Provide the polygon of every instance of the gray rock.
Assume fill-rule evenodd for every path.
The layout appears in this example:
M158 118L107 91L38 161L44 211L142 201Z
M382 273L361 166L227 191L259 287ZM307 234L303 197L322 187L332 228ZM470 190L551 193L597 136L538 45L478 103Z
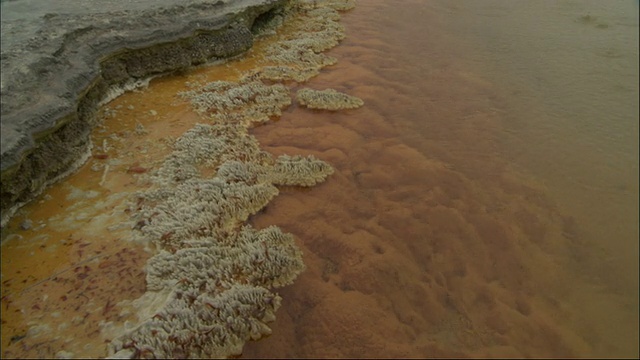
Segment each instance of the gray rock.
M177 70L209 61L238 55L249 49L253 43L252 28L256 28L268 18L280 12L287 0L131 0L127 1L73 0L42 1L37 0L4 0L0 2L1 24L1 103L0 206L3 226L18 206L29 201L49 184L66 175L86 161L90 148L89 134L95 124L95 109L114 88L122 88L153 75Z
M29 230L32 226L33 224L31 220L27 219L20 224L20 228L23 230Z

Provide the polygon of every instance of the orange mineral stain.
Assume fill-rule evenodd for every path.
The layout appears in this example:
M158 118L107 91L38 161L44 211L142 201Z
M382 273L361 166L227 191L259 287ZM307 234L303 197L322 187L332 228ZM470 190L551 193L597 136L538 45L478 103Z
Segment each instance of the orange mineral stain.
M111 340L100 332L111 323L120 326L133 315L123 310L119 303L136 299L146 291L144 265L153 252L146 244L132 242L127 202L133 194L150 186L145 177L161 165L164 158L171 150L171 142L199 122L207 122L191 110L190 104L176 95L188 89L187 83L219 80L236 81L242 72L255 66L260 59L259 50L273 40L266 39L259 42L243 57L221 64L198 67L182 74L153 79L148 87L125 93L98 109L99 124L92 133L93 150L90 159L72 175L50 187L35 200L21 208L2 231L2 357L53 357L71 354L75 357L106 357L105 342Z
M365 100L363 108L337 112L310 110L292 104L278 121L253 128L251 133L268 153L313 155L331 164L336 172L315 188L280 187L280 195L249 222L257 229L275 225L294 235L304 255L306 269L293 284L277 291L283 299L271 337L244 345L244 358L359 357L638 357L638 322L637 285L603 260L604 252L591 243L590 224L575 209L582 201L560 205L547 184L512 160L516 153L507 145L514 135L504 127L505 121L531 110L524 105L516 115L510 115L508 103L516 96L465 58L476 49L444 29L449 17L468 3L439 2L370 0L343 15L348 37L328 54L340 60L304 85L315 89L334 88ZM148 177L171 150L171 141L204 119L177 95L191 83L224 80L233 81L260 63L262 50L275 38L260 39L246 56L231 61L152 80L149 87L120 96L98 111L104 121L93 131L94 154L78 172L50 188L35 201L21 209L2 233L2 357L53 357L62 350L78 357L104 356L107 330L133 317L125 304L145 293L144 264L154 251L132 240L127 204L135 192L149 187ZM637 235L637 222L602 224L602 232ZM610 211L624 220L625 207ZM292 82L288 84L295 91L300 85Z

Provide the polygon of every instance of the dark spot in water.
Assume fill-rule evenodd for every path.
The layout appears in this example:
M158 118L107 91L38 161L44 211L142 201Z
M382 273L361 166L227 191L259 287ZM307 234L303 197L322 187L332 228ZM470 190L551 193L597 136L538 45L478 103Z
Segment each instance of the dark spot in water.
M343 292L354 291L353 287L347 282L345 281L341 281L338 285L338 286Z
M334 274L338 272L338 265L333 261L329 259L325 260L325 265L323 269L322 278L325 282L328 282L331 274Z
M563 222L562 227L562 234L568 239L572 240L576 238L577 237L578 227L575 218L571 216L564 216L562 219Z
M585 15L578 17L577 21L581 23L588 24L594 23L597 19L595 16L590 16L592 15L588 14L586 15Z
M372 247L375 253L380 254L384 254L385 252L384 248L377 244L372 244Z
M23 339L27 336L25 335L15 335L11 337L9 344L10 345Z

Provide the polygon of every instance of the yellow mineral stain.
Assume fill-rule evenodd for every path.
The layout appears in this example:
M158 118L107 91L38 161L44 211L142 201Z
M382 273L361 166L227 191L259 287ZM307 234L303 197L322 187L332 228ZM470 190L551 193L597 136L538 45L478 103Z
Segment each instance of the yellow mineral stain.
M51 186L33 201L21 208L2 231L2 357L55 357L60 351L78 357L106 357L105 337L101 333L102 328L111 324L120 326L133 316L117 303L136 299L145 292L144 265L153 252L147 245L132 242L127 203L132 194L150 186L145 178L162 164L162 160L171 150L171 142L197 123L208 121L192 111L189 103L177 96L178 92L189 90L188 83L205 83L216 80L237 81L242 73L255 67L261 60L260 51L277 39L270 37L257 41L252 49L244 56L221 63L197 67L180 73L151 80L149 86L125 93L99 109L97 115L101 121L91 134L93 148L91 157L76 173Z
M589 278L599 254L584 243L584 225L553 203L545 186L511 163L502 146L505 93L492 80L461 61L467 48L437 26L442 19L424 7L425 2L409 1L400 8L394 1L365 1L343 18L349 37L329 53L340 61L305 85L315 89L333 88L365 100L363 108L338 112L308 110L293 104L278 122L251 130L265 150L276 156L284 154L311 154L331 164L336 172L324 183L312 189L281 187L279 196L250 223L258 229L274 224L295 235L308 269L292 285L278 290L284 301L270 338L245 344L244 357L588 357L611 356L637 357L637 303L624 294L609 293L603 284ZM98 113L106 120L93 132L94 155L76 174L53 186L19 212L2 233L2 357L52 357L62 350L81 356L104 356L104 337L100 334L101 322L122 323L132 316L119 301L136 299L146 290L142 266L153 253L142 244L131 243L126 200L149 185L145 178L169 152L171 141L199 122L206 122L175 94L188 89L187 83L237 79L260 63L260 53L278 37L259 40L246 57L153 80L148 88L128 93L110 102ZM390 27L426 36L394 36ZM279 31L284 34L296 24L293 20ZM32 224L27 230L21 228L27 218Z

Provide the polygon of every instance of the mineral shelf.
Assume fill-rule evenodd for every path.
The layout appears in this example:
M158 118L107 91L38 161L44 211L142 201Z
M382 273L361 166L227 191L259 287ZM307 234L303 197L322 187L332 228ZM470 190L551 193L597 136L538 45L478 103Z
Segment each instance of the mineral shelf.
M43 2L35 0L1 1L1 109L1 214L3 227L19 206L31 200L48 185L76 169L87 160L92 147L89 134L95 124L95 114L97 107L127 88L138 86L151 76L170 72L214 60L232 57L247 51L253 44L252 28L282 9L287 0L233 0L203 1L141 0L122 2L107 2L94 0Z

